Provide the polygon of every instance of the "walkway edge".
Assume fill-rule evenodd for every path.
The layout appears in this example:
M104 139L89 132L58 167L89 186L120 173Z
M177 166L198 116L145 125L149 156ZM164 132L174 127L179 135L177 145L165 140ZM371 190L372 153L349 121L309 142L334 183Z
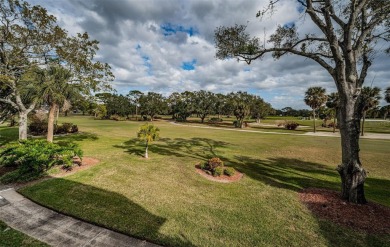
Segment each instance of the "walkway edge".
M159 245L153 243L149 240L137 238L116 230L64 213L50 207L45 206L40 203L30 199L17 192L12 188L0 190L0 195L10 203L0 207L0 219L13 228L41 241L53 246L136 246L155 247ZM57 229L65 226L71 226L61 230ZM71 230L74 225L77 229Z

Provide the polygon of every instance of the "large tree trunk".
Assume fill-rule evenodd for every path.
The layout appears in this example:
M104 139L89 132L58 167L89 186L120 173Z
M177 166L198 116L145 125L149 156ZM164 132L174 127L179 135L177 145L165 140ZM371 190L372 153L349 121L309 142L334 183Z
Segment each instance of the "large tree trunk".
M26 140L27 138L27 128L28 120L27 118L29 111L25 110L27 111L19 111L19 140Z
M342 164L338 166L338 171L341 177L342 187L342 198L351 202L361 204L366 203L364 192L364 184L366 176L366 172L362 167L359 157L359 150L360 115L356 98L352 95L345 95L340 97L341 106L339 110L339 121L341 138L342 154Z
M54 129L54 125L55 115L57 108L57 104L53 103L50 107L48 118L48 126L47 141L49 142L53 142Z

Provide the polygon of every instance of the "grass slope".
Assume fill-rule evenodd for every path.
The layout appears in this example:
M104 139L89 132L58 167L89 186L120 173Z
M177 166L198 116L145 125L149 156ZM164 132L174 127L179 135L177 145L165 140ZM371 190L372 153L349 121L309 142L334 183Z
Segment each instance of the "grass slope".
M321 187L339 190L339 179L335 167L340 161L340 144L338 138L312 137L235 132L175 126L165 122L155 122L161 130L161 139L150 146L150 159L146 160L141 157L144 152L144 145L135 139L137 129L141 123L92 120L87 117L69 117L61 120L77 123L83 134L58 138L56 140L73 140L80 143L87 156L92 156L101 160L99 164L89 169L61 179L48 180L21 190L24 195L52 208L131 235L165 245L176 246L382 246L390 244L390 236L373 236L340 227L328 222L316 219L299 201L297 193L300 189L308 187ZM387 167L389 140L361 140L362 163L370 174L365 186L368 199L390 207L390 171ZM244 178L237 183L223 184L206 180L194 171L195 164L217 155L227 164L245 173Z

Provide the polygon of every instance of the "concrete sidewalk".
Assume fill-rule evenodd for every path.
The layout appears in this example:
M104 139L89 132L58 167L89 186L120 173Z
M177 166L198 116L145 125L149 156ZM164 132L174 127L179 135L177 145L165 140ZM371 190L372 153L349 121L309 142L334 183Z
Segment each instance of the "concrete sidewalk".
M0 220L4 221L7 225L32 237L53 246L111 246L115 247L128 246L143 246L147 247L158 246L145 241L139 240L116 232L81 221L58 213L34 203L16 192L13 188L11 188L0 191Z

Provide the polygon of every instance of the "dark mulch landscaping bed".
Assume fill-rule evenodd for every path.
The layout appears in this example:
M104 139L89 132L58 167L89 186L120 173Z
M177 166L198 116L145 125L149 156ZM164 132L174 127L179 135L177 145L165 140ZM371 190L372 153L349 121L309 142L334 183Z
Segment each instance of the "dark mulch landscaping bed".
M379 234L390 234L390 208L371 202L363 205L359 205L347 202L341 199L339 192L325 189L309 188L302 191L299 195L300 199L317 217L328 220L340 225L349 227L370 233Z

